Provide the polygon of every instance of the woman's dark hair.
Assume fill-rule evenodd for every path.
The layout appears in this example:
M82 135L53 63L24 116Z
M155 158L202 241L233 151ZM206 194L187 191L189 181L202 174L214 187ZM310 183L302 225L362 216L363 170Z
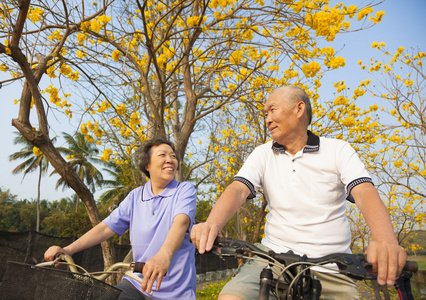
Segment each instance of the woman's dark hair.
M163 137L158 137L146 141L142 143L140 147L135 151L134 156L135 163L139 170L143 172L149 179L150 177L149 171L146 170L151 160L152 150L151 152L152 147L157 146L164 144L169 145L175 153L178 161L178 169L179 167L179 159L176 153L175 147L174 146L172 142L171 142L167 139Z

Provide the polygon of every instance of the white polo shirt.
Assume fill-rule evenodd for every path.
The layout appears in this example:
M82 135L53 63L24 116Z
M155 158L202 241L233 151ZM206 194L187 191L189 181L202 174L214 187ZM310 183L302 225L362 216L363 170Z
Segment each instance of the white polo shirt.
M261 243L278 253L291 250L300 255L305 254L309 257L319 257L333 253L350 252L349 246L351 239L350 227L345 214L345 199L352 201L351 190L354 186L363 182L373 182L355 151L347 142L341 140L319 137L308 131L308 144L294 156L286 152L284 147L272 141L257 147L250 155L234 179L243 182L251 191L250 199L254 197L258 189L262 187L268 203L268 213L266 217L265 236Z

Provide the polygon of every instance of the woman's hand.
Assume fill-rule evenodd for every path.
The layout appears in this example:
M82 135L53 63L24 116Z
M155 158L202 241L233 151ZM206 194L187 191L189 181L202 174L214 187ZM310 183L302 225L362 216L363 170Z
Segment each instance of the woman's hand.
M162 280L166 274L170 266L171 261L173 254L171 253L167 253L161 249L158 253L146 262L143 270L142 291L149 293L153 290L152 289L153 283L157 280L156 290L159 290Z
M142 291L149 293L151 293L154 281L157 279L156 290L159 290L162 280L166 274L170 267L171 261L174 254L179 248L184 240L185 234L188 229L191 221L187 215L182 213L175 216L174 220L163 244L158 252L146 262L143 270Z
M57 253L62 253L67 255L71 255L71 253L65 249L58 246L52 246L45 252L44 257L44 259L47 261L52 261L54 260Z

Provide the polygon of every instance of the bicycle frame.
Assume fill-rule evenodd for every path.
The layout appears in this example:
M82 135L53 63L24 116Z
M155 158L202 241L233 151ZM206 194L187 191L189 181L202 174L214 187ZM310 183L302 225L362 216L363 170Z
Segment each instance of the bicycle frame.
M318 266L326 268L324 265L332 263L337 265L339 273L343 274L356 280L373 280L378 277L371 272L372 266L367 260L365 255L359 254L337 253L318 258L310 258L298 255L292 252L282 253L276 253L272 251L267 252L260 249L254 245L248 242L221 237L218 237L215 242L216 249L215 253L223 257L232 257L244 259L256 259L251 256L256 255L269 264L263 269L260 276L259 300L268 299L270 288L273 288L272 293L279 299L319 299L321 292L321 285L318 279L312 277L309 272L312 267ZM412 272L416 272L418 268L417 263L413 261L408 261L403 269ZM274 279L271 267L276 265L282 271L277 275L278 279ZM287 293L282 292L280 297L280 291L287 290Z

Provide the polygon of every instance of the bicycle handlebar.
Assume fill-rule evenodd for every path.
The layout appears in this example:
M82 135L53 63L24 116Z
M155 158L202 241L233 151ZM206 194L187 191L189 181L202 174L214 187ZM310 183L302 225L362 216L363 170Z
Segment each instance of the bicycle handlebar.
M219 255L224 256L240 258L243 258L244 254L255 254L270 261L275 260L286 266L295 263L306 263L318 265L323 265L333 263L337 265L339 269L339 272L352 278L357 280L361 280L365 279L370 280L376 279L376 275L371 274L372 265L367 261L367 257L363 254L359 254L337 253L317 258L308 258L306 255L304 256L297 255L290 251L286 253L276 253L272 250L267 252L248 242L222 237L217 237L215 241L214 245L220 248ZM416 261L407 261L403 270L415 273L419 269Z
M73 258L66 254L58 252L55 256L55 258L53 261L43 262L36 265L37 266L53 266L57 264L65 264L69 267L70 271L75 273L79 273L79 269L83 270L84 273L91 276L96 279L103 281L104 280L113 273L120 269L123 270L122 273L138 281L141 281L139 277L132 273L142 273L144 268L145 264L144 262L133 262L129 263L119 262L114 264L104 271L91 273L87 272L84 268L75 264ZM100 273L101 274L96 276L94 275Z

